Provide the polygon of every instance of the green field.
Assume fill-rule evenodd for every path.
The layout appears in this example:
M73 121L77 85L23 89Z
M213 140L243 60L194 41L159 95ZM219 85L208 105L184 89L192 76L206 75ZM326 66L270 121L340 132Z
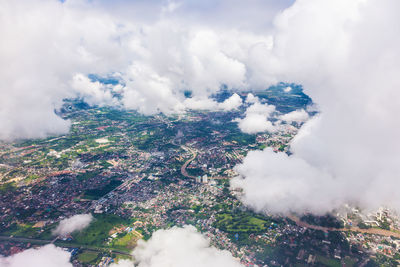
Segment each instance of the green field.
M111 245L114 248L118 249L122 249L122 250L126 249L130 250L135 246L138 239L142 238L142 235L139 233L134 231L129 233L128 233L119 237L114 240L113 241Z
M102 172L100 171L95 171L91 172L87 172L78 174L77 177L78 180L81 181L93 178L97 176Z
M14 182L7 182L9 183L5 183L1 185L0 186L0 194L4 193L8 191L12 191L15 190L16 187Z
M215 224L216 227L224 231L231 233L243 233L260 232L265 231L271 222L254 215L250 215L246 213L238 213L232 214L224 213L217 216L217 220Z
M350 267L355 266L355 265L357 262L358 261L354 259L349 257L345 257L343 261L343 262L345 266L346 267Z
M95 220L87 228L80 232L73 234L74 238L77 243L85 245L98 246L103 246L104 241L109 237L109 231L114 227L126 223L125 220L115 215L105 214L95 215Z
M109 183L100 188L86 190L83 196L84 200L85 199L95 200L100 198L107 194L111 191L115 189L117 187L122 184L122 182L118 180L111 180Z
M335 267L340 267L342 266L340 261L335 259L330 259L320 255L317 255L316 260L316 261L324 266Z
M32 227L32 224L17 224L15 223L5 231L0 231L0 232L2 235L22 237L26 237L31 238L35 237L38 235L39 229L35 228Z
M84 252L79 254L78 257L77 257L80 262L86 264L95 264L98 258L99 254L99 253L88 251L84 251Z

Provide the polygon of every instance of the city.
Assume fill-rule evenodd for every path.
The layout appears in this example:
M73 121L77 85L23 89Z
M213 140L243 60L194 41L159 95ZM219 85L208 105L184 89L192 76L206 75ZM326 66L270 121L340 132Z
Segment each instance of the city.
M321 217L304 214L285 216L255 213L240 202L241 191L230 187L229 180L237 175L234 167L242 161L248 151L270 147L275 151L288 151L288 145L302 124L286 124L276 133L243 134L238 128L233 118L240 116L240 110L229 112L192 111L185 114L170 116L161 115L145 116L136 112L105 108L91 107L78 100L67 100L60 112L61 116L72 121L73 126L69 135L52 138L26 141L1 145L1 231L0 253L6 256L17 253L27 248L41 244L53 243L70 251L75 266L107 266L112 262L131 257L130 252L140 239L148 240L154 231L175 226L193 225L210 239L213 246L230 251L235 258L245 266L317 265L342 266L365 265L373 254L380 262L396 262L399 256L400 235L397 231L400 227L398 217L387 210L382 210L377 214L364 215L357 209L348 207L347 211ZM85 230L55 237L52 232L59 221L77 214L92 213L95 219ZM312 101L301 93L298 102L283 101L280 108L283 113L306 107ZM265 101L274 101L277 105L276 89L264 94ZM298 98L297 92L285 97Z

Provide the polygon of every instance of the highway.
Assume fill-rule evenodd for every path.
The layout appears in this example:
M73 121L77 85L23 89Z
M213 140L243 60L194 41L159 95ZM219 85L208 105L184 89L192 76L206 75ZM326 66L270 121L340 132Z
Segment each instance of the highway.
M196 177L188 174L187 170L186 169L187 167L190 163L192 161L196 158L197 154L196 151L190 148L185 146L180 146L186 151L190 151L192 153L192 157L189 159L182 165L181 170L181 174L186 177L189 178L196 179Z
M192 153L192 157L189 159L182 165L181 170L181 174L187 178L196 179L196 177L189 174L188 173L186 169L189 164L196 158L197 154L197 152L193 149L186 146L181 146L181 148ZM209 176L208 179L211 180L225 179L229 179L229 177L217 176Z
M41 245L45 245L48 244L53 243L57 246L67 248L79 248L79 249L91 251L96 252L108 252L121 255L130 256L131 256L131 254L123 251L113 249L105 248L101 248L82 245L75 244L66 242L59 240L51 240L39 239L20 237L0 236L0 240L9 241L11 241L23 243L29 243Z

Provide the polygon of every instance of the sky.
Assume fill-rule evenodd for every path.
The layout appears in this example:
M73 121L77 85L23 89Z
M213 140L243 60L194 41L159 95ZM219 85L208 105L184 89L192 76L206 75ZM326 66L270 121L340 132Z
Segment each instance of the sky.
M375 209L383 205L400 210L399 180L400 166L400 120L398 115L400 111L400 33L399 0L387 0L206 1L98 1L68 0L62 3L54 0L28 0L12 1L0 0L0 140L35 138L68 133L71 122L63 120L54 113L67 97L82 97L91 104L115 106L137 110L143 114L166 113L181 113L188 109L232 110L242 104L235 96L224 104L216 103L209 97L224 85L231 89L258 91L280 82L291 82L302 85L305 91L318 106L320 113L305 124L290 145L291 156L269 150L251 151L241 164L235 167L240 175L231 182L232 187L243 189L243 203L259 212L309 212L324 214L349 203L367 209ZM279 125L268 124L267 120L274 108L250 96L244 119L238 120L238 127L245 132L275 131ZM92 73L105 76L112 75L124 81L124 85L108 86L91 81L87 75ZM308 120L303 110L279 118L285 120ZM114 99L109 90L121 93L122 100ZM194 96L189 100L184 97L184 90L191 90Z

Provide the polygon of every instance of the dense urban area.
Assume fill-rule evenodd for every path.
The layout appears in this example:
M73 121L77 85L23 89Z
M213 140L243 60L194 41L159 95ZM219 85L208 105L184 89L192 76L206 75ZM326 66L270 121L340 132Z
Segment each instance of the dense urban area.
M227 250L245 266L397 266L400 259L400 222L396 214L384 208L374 212L364 211L357 207L345 207L335 213L322 216L314 216L310 214L295 214L280 216L266 212L256 213L242 204L240 200L242 192L231 188L229 182L231 178L237 176L234 167L241 162L249 151L270 147L275 151L290 152L288 145L303 123L286 123L279 131L272 133L246 134L241 132L235 119L243 116L244 107L233 111L189 111L183 114L145 116L133 111L120 110L115 108L90 106L80 99L67 99L58 114L72 122L70 133L62 136L0 144L0 254L4 256L12 255L31 247L52 243L71 252L71 261L74 266L107 266L113 262L132 257L130 253L139 239L148 240L154 231L175 226L192 225L209 238L213 246ZM311 105L311 100L302 91L301 87L293 85L289 93L283 89L289 85L281 84L256 94L265 103L275 105L277 113L284 114ZM81 213L91 213L95 220L84 230L65 235L54 235L53 230L61 220ZM230 96L228 91L213 97L220 102ZM244 99L248 93L243 92L239 95ZM314 111L309 111L310 116L316 115Z

